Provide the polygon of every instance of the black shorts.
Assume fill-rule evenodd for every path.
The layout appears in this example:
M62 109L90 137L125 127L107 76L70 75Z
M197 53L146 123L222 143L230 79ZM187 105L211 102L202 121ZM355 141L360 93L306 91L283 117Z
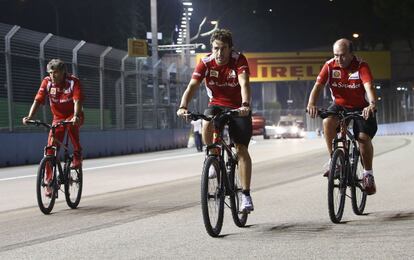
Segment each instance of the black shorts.
M377 124L376 117L371 115L367 120L360 118L354 120L353 129L354 135L357 140L360 132L361 132L366 134L371 137L371 139L374 137L377 131ZM332 104L332 105L328 107L328 110L337 112L338 111L344 111L346 112L359 111L363 109L351 109L340 106L336 104Z
M236 144L242 144L248 147L250 140L252 136L252 118L250 113L248 116L242 117L234 117L230 120L229 125L229 135L232 141ZM210 106L204 111L204 115L211 116L215 115L224 110L225 111L232 110L232 108L225 107L221 106Z

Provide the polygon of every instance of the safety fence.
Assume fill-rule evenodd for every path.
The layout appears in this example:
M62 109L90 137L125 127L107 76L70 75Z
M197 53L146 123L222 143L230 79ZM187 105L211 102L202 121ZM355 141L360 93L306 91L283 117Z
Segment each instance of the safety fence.
M82 129L100 130L117 129L149 129L182 128L185 123L176 117L176 110L182 95L192 71L188 67L180 65L179 59L168 59L168 63L161 60L151 65L151 58L139 58L129 57L126 51L77 40L70 39L45 33L37 32L16 26L0 23L0 131L16 132L29 130L36 132L35 128L23 127L21 122L22 118L27 115L41 81L46 75L46 65L50 59L59 58L66 63L68 71L79 78L85 95L83 106L86 120ZM37 112L37 118L47 121L51 121L51 113L47 105ZM194 100L193 107L201 108L207 101L204 93L200 93Z

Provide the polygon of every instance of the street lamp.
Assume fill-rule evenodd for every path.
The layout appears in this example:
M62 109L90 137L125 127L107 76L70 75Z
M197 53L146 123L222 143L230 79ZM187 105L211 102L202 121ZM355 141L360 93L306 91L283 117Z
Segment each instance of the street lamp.
M354 37L355 39L359 38L360 35L357 33L353 33L352 37L353 35L353 39Z

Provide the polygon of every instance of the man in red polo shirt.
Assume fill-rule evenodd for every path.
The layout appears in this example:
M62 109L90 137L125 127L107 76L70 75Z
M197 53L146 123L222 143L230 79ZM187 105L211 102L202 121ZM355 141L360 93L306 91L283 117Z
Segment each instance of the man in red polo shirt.
M374 115L376 108L376 102L377 98L373 84L373 78L368 64L355 56L353 52L352 42L346 39L339 39L334 43L333 48L334 58L326 62L318 76L315 84L311 92L307 108L310 115L313 118L317 116L317 101L320 93L326 84L330 88L333 101L332 105L327 109L334 111L343 110L347 111L362 110L364 119L355 120L354 125L354 132L359 144L364 167L363 178L363 184L368 195L373 195L376 191L376 187L373 175L372 165L373 157L373 146L371 141L377 130L377 123ZM338 119L334 117L329 117L323 120L323 124L325 139L329 155L332 155L332 142L337 133ZM325 172L324 176L328 176Z
M79 129L84 119L82 108L83 95L79 80L79 79L70 74L67 73L65 63L59 59L52 59L47 65L47 71L49 75L44 78L34 100L28 115L22 119L25 125L27 120L31 120L35 115L40 105L45 103L46 96L48 96L52 114L53 114L53 125L61 121L70 121L74 123L68 126L68 134L73 146L74 151L74 155L71 167L74 168L79 168L82 163L82 149L79 138ZM58 127L55 132L55 138L62 142L64 137L65 127ZM52 177L50 170L46 170L46 181ZM52 145L51 133L49 132L48 145Z
M210 41L212 48L212 52L200 60L193 73L192 78L183 95L180 106L177 112L178 117L187 114L187 107L191 99L203 80L205 81L207 92L210 99L209 106L203 114L210 116L214 115L224 110L238 109L240 116L232 118L229 124L229 132L230 136L234 142L239 159L240 171L240 176L242 187L242 204L240 210L249 213L254 209L250 193L251 169L251 159L248 151L248 147L252 134L252 123L250 107L251 93L249 82L249 69L247 61L244 55L233 50L233 45L231 32L225 29L221 29L214 32L211 37ZM213 127L211 122L203 121L203 140L208 145L212 143ZM209 172L209 178L215 176L215 172Z

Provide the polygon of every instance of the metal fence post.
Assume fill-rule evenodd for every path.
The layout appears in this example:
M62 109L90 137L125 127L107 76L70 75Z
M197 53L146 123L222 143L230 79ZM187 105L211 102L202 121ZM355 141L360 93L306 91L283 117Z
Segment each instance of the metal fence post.
M159 115L158 117L159 92L158 90L159 86L158 67L161 63L161 60L159 60L155 63L157 64L152 64L153 68L152 70L153 76L153 128L156 129L158 128L158 121Z
M142 63L137 57L136 59L136 83L137 103L137 128L139 129L143 128L143 106L142 87Z
M125 129L125 62L128 57L128 54L127 54L122 58L121 63L121 94L120 92L121 97L120 102L121 100L121 105L120 103L121 109L121 129Z
M39 57L40 75L40 80L42 81L44 77L47 73L45 67L46 67L45 60L45 47L46 43L50 40L50 38L54 35L50 33L43 38L39 45L40 50L39 53ZM47 119L46 116L46 106L42 106L42 112L43 120L45 123Z
M78 77L78 52L86 42L82 40L74 47L74 49L72 51L72 74Z
M8 105L9 127L9 131L12 132L13 130L13 93L12 78L12 74L11 53L11 39L14 35L20 28L21 27L16 25L12 27L12 29L6 34L5 39L5 55L6 75L7 87L8 101Z
M112 47L108 47L101 53L100 58L100 129L103 130L104 128L104 59L107 54L112 50Z

